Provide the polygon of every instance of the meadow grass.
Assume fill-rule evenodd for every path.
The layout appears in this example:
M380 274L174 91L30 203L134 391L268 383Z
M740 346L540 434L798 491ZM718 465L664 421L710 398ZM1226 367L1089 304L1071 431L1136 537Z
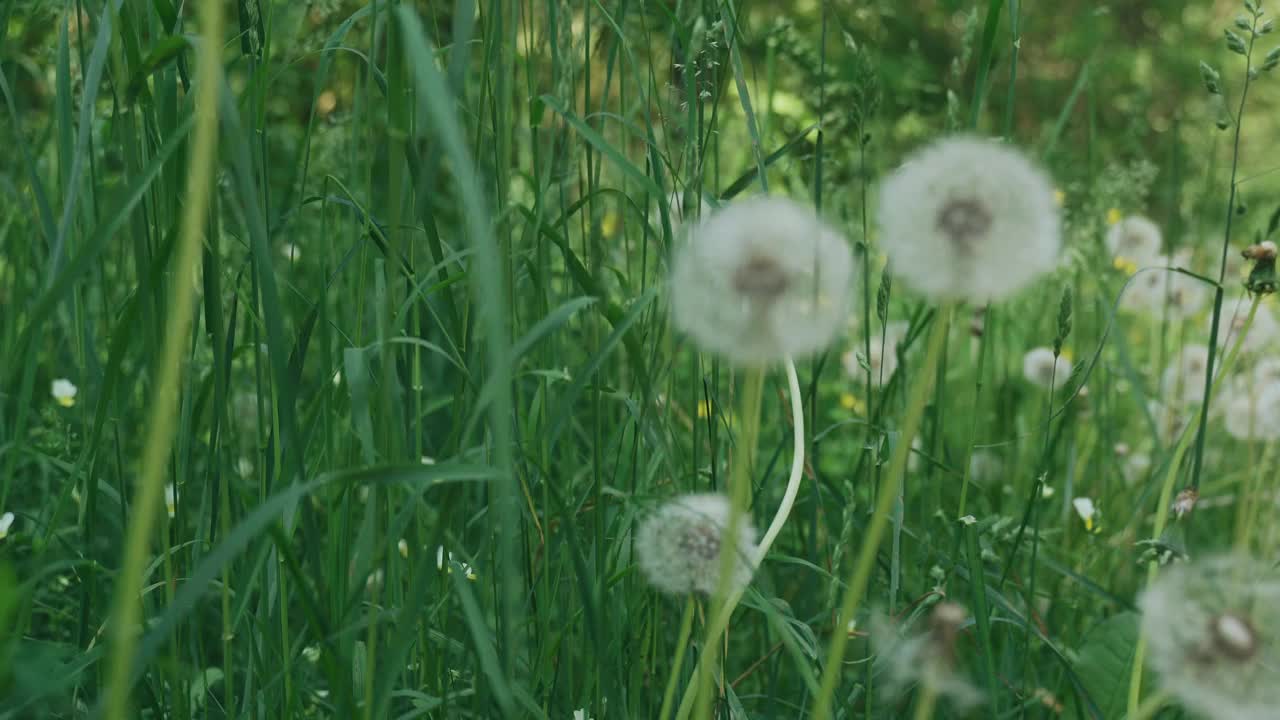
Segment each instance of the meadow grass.
M1273 318L1274 256L1245 247L1280 238L1275 34L1252 2L1040 5L1020 2L718 3L675 0L236 1L12 0L0 11L0 512L0 718L707 718L1190 717L1149 665L1138 600L1170 563L1235 551L1274 565L1277 546L1275 454L1280 421L1261 371L1280 345ZM928 141L963 132L1006 138L1056 179L1065 243L1058 267L1004 303L932 303L894 279L917 269L886 267L875 208L879 179ZM699 348L670 321L670 260L704 216L757 193L788 197L816 210L850 241L856 301L837 343L785 366L746 370ZM656 592L637 567L636 527L667 499L690 492L727 492L755 528L789 509L746 591L675 597ZM941 675L907 674L883 627L926 638L945 601L964 607ZM1108 251L1107 234L1126 215L1150 215L1164 232L1163 255L1142 263ZM1039 346L1071 362L1044 387L1024 376L1024 355ZM1207 346L1194 378L1178 370L1185 349ZM1280 647L1280 628L1258 624L1257 636ZM1155 300L1132 302L1155 277Z

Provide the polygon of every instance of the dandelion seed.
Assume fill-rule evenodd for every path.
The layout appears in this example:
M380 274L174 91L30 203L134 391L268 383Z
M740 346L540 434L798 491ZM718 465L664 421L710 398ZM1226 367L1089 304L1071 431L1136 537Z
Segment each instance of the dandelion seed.
M1142 631L1148 641L1150 666L1161 676L1164 687L1187 709L1210 720L1261 720L1275 718L1275 709L1280 706L1280 683L1276 682L1276 669L1280 664L1280 583L1272 566L1241 556L1226 556L1193 563L1179 563L1167 569L1138 599L1142 614Z
M1163 243L1161 231L1155 223L1145 217L1135 215L1124 218L1110 226L1105 239L1107 248L1117 261L1123 258L1138 265L1146 265L1159 256Z
M852 262L847 242L808 209L788 200L764 197L737 202L720 210L699 226L675 258L671 284L673 320L677 328L690 335L705 350L717 352L739 365L758 366L813 353L827 346L844 325L852 298Z
M1085 525L1086 531L1093 532L1095 527L1094 518L1099 514L1092 499L1085 497L1077 497L1072 500L1072 504L1077 513Z
M78 388L71 381L63 378L53 380L51 387L51 395L59 405L68 408L74 406L76 397L78 393Z
M15 515L11 512L6 512L0 515L0 541L6 538L15 521Z
M642 522L637 530L636 549L640 569L653 586L664 593L679 595L697 592L709 596L717 590L721 567L721 550L729 522L730 508L729 498L720 494L694 494L678 497L665 503ZM755 568L754 560L756 533L748 518L743 517L733 548L736 556L732 564L728 591L735 592L745 587L750 581Z
M1055 356L1053 350L1047 347L1039 347L1031 350L1024 356L1023 365L1023 373L1026 380L1036 386L1046 389L1063 387L1072 372L1071 362L1061 355Z
M1049 179L1018 150L989 140L967 137L942 140L918 152L883 182L880 201L881 239L895 273L914 289L934 299L965 299L981 302L1004 299L1055 266L1061 242L1059 216Z
M173 484L166 484L164 491L165 505L168 517L174 519L176 512L176 490Z
M894 626L887 618L873 614L870 634L872 645L876 652L875 665L883 669L885 680L882 690L891 697L899 695L917 684L925 684L947 700L961 714L984 701L982 694L955 671L955 644L960 631L967 619L967 611L962 607L952 602L940 602L933 610L928 619L928 626L923 632L912 634Z

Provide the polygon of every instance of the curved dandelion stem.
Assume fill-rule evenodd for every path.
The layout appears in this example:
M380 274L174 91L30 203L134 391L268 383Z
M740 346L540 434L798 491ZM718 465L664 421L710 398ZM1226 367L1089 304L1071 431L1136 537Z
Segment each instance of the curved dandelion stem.
M1175 448L1167 469L1158 502L1155 521L1151 538L1153 543L1158 542L1166 527L1174 487L1180 466L1192 439L1198 435L1199 425L1207 413L1203 412L1192 416ZM1141 699L1142 676L1145 662L1146 636L1140 634L1136 645L1130 680L1127 707L1128 717L1136 717ZM1255 295L1246 320L1229 351L1218 373L1218 377L1225 378L1233 368L1244 339L1255 319L1262 295ZM1147 585L1156 580L1159 570L1159 561L1157 557L1148 564Z
M893 504L897 499L911 445L922 419L924 409L951 321L952 309L949 304L938 309L927 343L926 357L917 371L905 412L898 440L894 447L872 518L844 594L829 648L812 717L816 720L827 720L830 716L833 696L843 663L844 651L848 640L847 625L855 615L867 587Z
M788 356L785 361L785 369L787 374L793 421L793 441L794 445L791 469L784 495L776 513L752 557L752 566L759 566L784 526L792 509L802 481L805 456L802 395L797 372L793 359ZM728 598L718 613L714 614L707 638L718 638L727 627L732 614L741 598L744 590L738 590ZM687 687L676 716L677 720L684 720L692 709L698 685L695 681ZM659 718L665 720L668 706L664 698L663 711ZM687 636L682 635L682 645L688 640ZM698 669L701 670L703 663L700 657ZM672 675L673 682L679 667ZM669 685L668 691L673 690L673 685Z

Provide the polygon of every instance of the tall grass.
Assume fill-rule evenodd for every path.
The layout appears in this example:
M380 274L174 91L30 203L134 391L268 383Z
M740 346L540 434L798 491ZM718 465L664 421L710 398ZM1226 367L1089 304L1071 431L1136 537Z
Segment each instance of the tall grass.
M1179 353L1255 310L1225 302L1240 289L1227 260L1277 228L1275 160L1261 151L1274 131L1275 78L1231 71L1218 32L1239 8L1156 3L1162 24L1134 41L1127 9L1087 15L1088 31L1066 32L1056 9L1010 0L906 7L631 0L268 2L72 0L0 5L0 426L0 510L16 516L0 543L0 717L163 718L659 717L674 709L721 717L960 717L926 685L900 688L867 632L879 613L916 632L944 598L967 606L955 667L986 696L972 717L1134 717L1164 702L1142 670L1134 601L1161 558L1231 549L1275 555L1273 442L1226 433L1220 396L1280 343L1213 347L1199 404L1176 404L1162 378ZM875 179L923 141L959 129L1004 136L1041 157L1062 186L1068 245L1061 268L1009 304L934 309L887 279L874 228ZM697 351L667 321L666 261L700 213L763 192L809 201L849 237L863 288L841 344L798 364L798 377L754 376ZM794 509L723 632L712 601L658 595L635 570L633 527L659 502L681 492L738 489L755 526L765 526L784 496L797 423L806 460ZM1200 278L1213 300L1189 316L1120 302L1141 278L1116 268L1102 243L1111 211L1169 216L1167 244L1193 251L1171 263ZM1047 392L1022 379L1023 353L1058 341L1078 369ZM870 357L894 321L909 325L894 374L845 373L843 352ZM1201 88L1188 45L1220 67L1231 111ZM1202 504L1191 516L1169 518L1170 493L1197 486ZM1102 511L1087 527L1070 501L1090 497ZM79 388L66 407L48 392L59 377ZM1153 398L1172 408L1185 434L1168 433ZM1059 323L1063 292L1072 298L1069 335Z

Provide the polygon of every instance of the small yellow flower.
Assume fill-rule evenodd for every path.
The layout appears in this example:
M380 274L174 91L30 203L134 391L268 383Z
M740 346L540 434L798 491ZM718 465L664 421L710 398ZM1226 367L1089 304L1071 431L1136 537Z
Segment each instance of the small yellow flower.
M853 394L848 392L843 392L840 398L840 403L842 408L855 414L862 414L865 409L865 404L858 397Z
M620 217L618 213L614 211L607 211L603 216L601 220L601 232L604 238L611 238L617 233L620 227L621 223Z
M66 408L69 408L75 405L75 399L78 393L78 388L70 381L64 378L53 380L51 387L51 393L58 404Z
M710 416L711 412L711 405L709 401L705 400L699 400L697 407L697 418L704 419Z
M1108 225L1114 225L1120 222L1123 217L1121 211L1114 207L1107 210L1106 221Z
M1113 266L1127 275L1133 275L1138 269L1135 262L1122 256L1116 256L1113 261Z
M1054 189L1054 201L1057 206L1060 207L1064 206L1066 196L1064 192L1060 189Z

